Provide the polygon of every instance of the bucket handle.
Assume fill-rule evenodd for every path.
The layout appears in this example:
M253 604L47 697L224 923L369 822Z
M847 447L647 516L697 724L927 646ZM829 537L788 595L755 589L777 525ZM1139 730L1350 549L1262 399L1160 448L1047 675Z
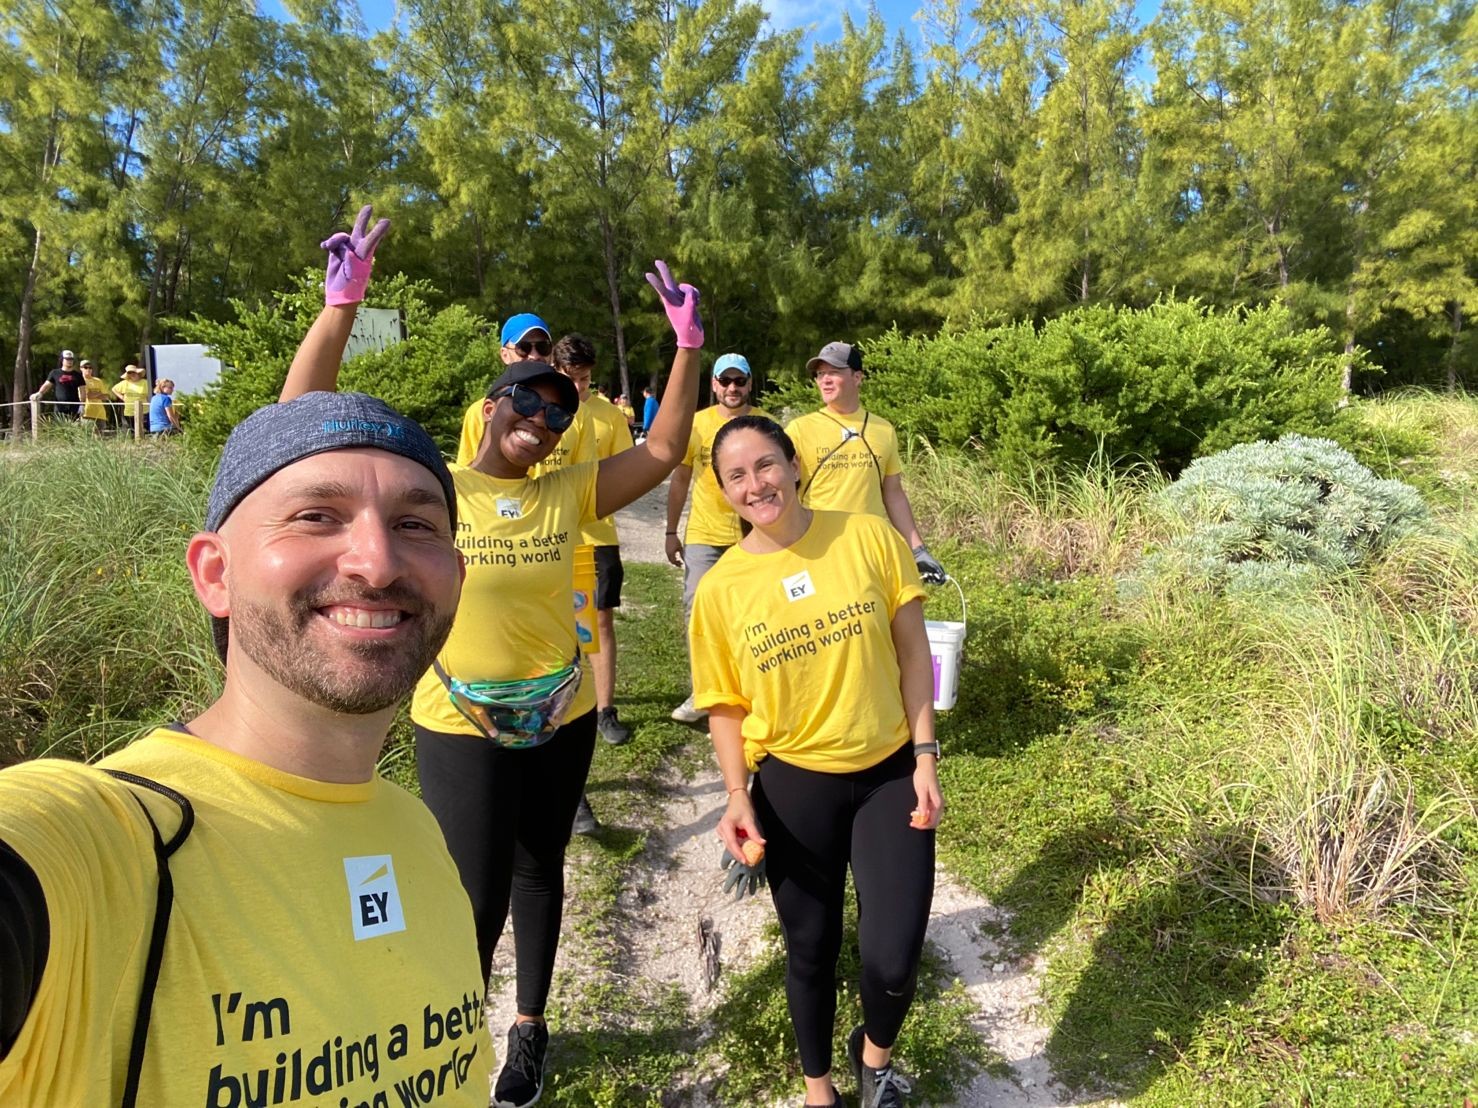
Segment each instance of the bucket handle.
M968 637L968 627L967 608L965 596L962 588L957 579L950 575L946 575L946 580L951 584L953 584L959 597L961 609L961 623L965 630L966 637Z

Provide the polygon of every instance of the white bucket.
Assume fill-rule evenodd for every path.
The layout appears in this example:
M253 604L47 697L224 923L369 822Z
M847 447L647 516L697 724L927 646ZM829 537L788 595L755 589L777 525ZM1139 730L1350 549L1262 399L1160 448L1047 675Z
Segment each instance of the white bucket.
M934 707L936 711L950 710L956 703L959 677L967 630L964 593L956 580L950 578L960 596L962 620L958 621L944 621L926 620L926 631L932 657L934 684Z

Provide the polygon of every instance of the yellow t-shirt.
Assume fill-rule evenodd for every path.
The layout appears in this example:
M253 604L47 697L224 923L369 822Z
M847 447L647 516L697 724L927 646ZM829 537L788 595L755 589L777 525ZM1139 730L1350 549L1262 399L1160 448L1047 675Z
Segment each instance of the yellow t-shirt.
M724 547L738 542L741 536L739 519L724 495L713 473L711 463L713 439L728 420L727 411L721 405L715 404L695 414L687 451L682 464L692 469L691 504L683 542ZM768 413L752 407L747 414L773 419Z
M110 392L106 382L96 377L84 380L83 391L84 400L82 418L93 420L107 420L106 402L109 398Z
M746 760L752 770L767 754L817 772L847 772L875 765L909 738L890 623L900 606L925 595L909 549L890 523L867 514L817 512L803 537L786 550L756 555L732 545L698 584L689 628L695 706L736 705L747 712L742 727Z
M573 567L574 550L581 542L581 525L594 518L596 463L586 462L536 477L502 480L456 464L450 467L457 492L457 545L467 560L467 573L452 630L439 659L447 674L468 682L520 679L553 673L569 665L576 652ZM479 731L455 709L437 673L428 669L416 687L410 712L415 723L438 732L477 735ZM594 685L587 666L580 689L567 714L566 723L595 707Z
M579 415L587 415L586 430L592 440L594 460L603 460L634 446L628 422L614 404L593 392L580 406ZM597 546L618 546L619 539L614 516L604 516L586 525L583 530L583 540L585 544Z
M821 410L795 418L786 429L797 449L804 503L814 509L869 513L888 519L881 492L882 479L902 472L895 430L888 421L861 408L845 416Z
M144 413L147 416L148 401L152 390L145 380L139 379L131 381L125 378L112 387L113 394L123 402L123 414L129 421L133 420L136 409L142 400Z
M150 1020L139 1105L402 1103L396 1088L423 1085L430 1071L436 1105L486 1106L491 1052L483 1017L483 989L470 904L435 820L417 799L378 777L359 785L330 784L292 776L222 750L182 732L159 729L101 763L163 782L189 798L196 819L189 836L168 862L175 893ZM51 931L46 967L21 1035L0 1065L0 1102L8 1106L94 1106L120 1103L154 914L158 877L151 832L135 797L144 800L166 841L182 825L176 803L80 764L44 759L0 772L0 837L36 871L46 898Z

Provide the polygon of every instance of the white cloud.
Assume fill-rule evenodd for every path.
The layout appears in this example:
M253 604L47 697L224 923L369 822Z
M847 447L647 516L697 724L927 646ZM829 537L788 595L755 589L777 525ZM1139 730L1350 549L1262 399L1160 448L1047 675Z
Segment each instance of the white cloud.
M761 0L761 5L765 10L771 24L778 32L798 28L815 33L840 26L841 5L834 0Z

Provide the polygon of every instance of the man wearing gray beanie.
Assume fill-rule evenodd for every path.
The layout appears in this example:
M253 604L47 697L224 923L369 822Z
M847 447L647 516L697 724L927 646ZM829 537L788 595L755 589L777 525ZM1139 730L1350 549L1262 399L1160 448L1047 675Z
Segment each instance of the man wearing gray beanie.
M220 698L187 723L159 728L95 766L43 759L0 771L0 1104L390 1103L408 1090L447 1106L488 1104L490 1043L483 1027L483 986L469 901L434 820L418 800L378 776L375 765L397 709L445 640L460 594L463 566L453 542L456 504L447 467L425 431L378 400L355 394L313 393L256 411L234 430L224 449L201 532L190 539L185 555L195 592L214 623L226 674ZM367 270L378 238L357 225L345 268Z

